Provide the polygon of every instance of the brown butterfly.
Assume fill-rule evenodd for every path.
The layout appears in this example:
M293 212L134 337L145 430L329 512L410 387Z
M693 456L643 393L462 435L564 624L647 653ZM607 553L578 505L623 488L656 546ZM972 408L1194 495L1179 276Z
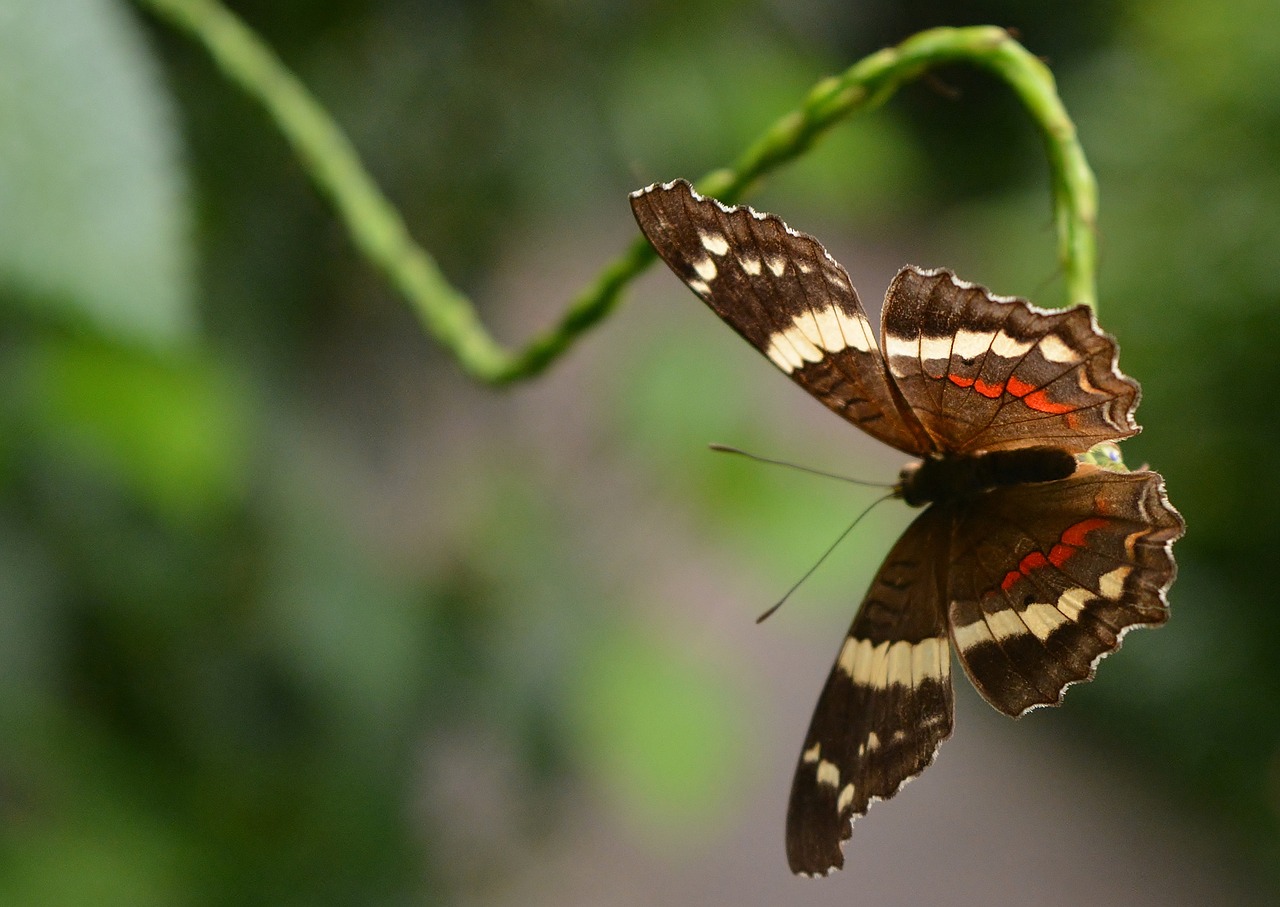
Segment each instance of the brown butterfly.
M777 217L702 197L681 180L633 192L630 202L642 232L673 271L728 324L819 401L871 435L920 460L904 469L894 493L913 506L928 505L892 548L862 602L815 709L794 778L787 818L787 854L793 872L820 875L843 865L842 843L873 800L888 798L930 764L953 726L951 649L976 688L993 707L1010 716L1060 702L1069 684L1090 680L1100 658L1116 650L1127 629L1163 624L1169 615L1165 595L1177 572L1170 547L1185 529L1156 472L1102 469L1081 459L1092 447L1135 435L1139 385L1118 371L1116 342L1098 328L1088 307L1047 311L960 280L950 270L903 267L885 293L879 345L847 273L814 238L791 229Z

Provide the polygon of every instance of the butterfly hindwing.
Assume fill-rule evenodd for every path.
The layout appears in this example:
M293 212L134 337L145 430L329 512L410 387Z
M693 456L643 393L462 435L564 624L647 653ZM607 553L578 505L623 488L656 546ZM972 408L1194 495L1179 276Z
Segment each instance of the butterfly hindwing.
M851 820L866 813L871 800L888 798L931 763L941 742L951 734L953 718L950 654L943 594L945 555L951 529L947 514L933 507L920 515L896 544L880 568L845 639L815 709L794 777L787 817L787 854L793 872L819 876L843 865L842 843L851 835Z
M630 203L642 232L671 269L729 325L818 400L875 437L903 451L918 454L929 448L928 438L892 386L872 328L846 272L813 237L792 230L778 218L699 196L685 180L656 184L632 194Z
M1137 384L1117 371L1115 342L1098 329L1087 306L1057 312L1038 309L1021 299L995 296L984 288L958 279L949 269L925 270L908 266L899 272L886 294L882 322L885 353L893 379L940 450L958 453L1050 444L1078 454L1098 443L1130 437L1139 431L1133 417L1139 394Z
M1165 594L1177 572L1170 545L1183 534L1184 523L1165 496L1162 478L1153 472L1113 473L1083 464L1072 477L1059 481L998 488L984 495L983 506L966 511L959 519L949 567L949 615L952 638L967 674L988 702L1004 713L1015 716L1037 706L1059 704L1068 685L1090 679L1098 659L1118 648L1122 636L1131 627L1159 625L1168 618Z

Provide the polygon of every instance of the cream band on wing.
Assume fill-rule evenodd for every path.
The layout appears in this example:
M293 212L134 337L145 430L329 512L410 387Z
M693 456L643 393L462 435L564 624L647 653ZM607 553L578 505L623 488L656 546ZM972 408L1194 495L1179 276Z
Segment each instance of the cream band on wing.
M960 329L952 335L904 337L888 333L885 338L885 354L889 361L890 370L896 377L903 377L907 374L902 365L893 360L902 358L914 362L950 360L953 356L965 360L972 360L990 353L1005 359L1019 359L1025 356L1034 348L1047 361L1059 364L1078 364L1084 358L1055 334L1047 334L1038 340L1018 340L1002 330L995 332L971 331Z
M1003 329L994 333L961 329L955 333L951 353L964 359L972 359L990 352L1004 358L1017 358L1026 354L1035 344L1035 340L1020 341L1007 334Z
M927 679L941 681L949 677L950 666L949 647L946 637L928 638L916 643L901 641L891 643L886 641L874 646L869 640L860 640L850 635L846 640L837 659L837 666L857 684L883 690L891 684L913 687Z
M813 310L793 317L791 326L772 335L765 354L781 369L788 374L808 363L818 362L828 353L835 353L851 347L865 353L876 347L866 317L859 314L849 314L836 304L820 310Z
M1124 591L1124 582L1132 568L1128 566L1120 566L1101 576L1099 582L1099 594L1080 587L1069 588L1061 593L1056 604L1030 602L1023 610L1008 608L984 613L983 618L972 623L954 627L955 645L966 651L984 642L996 642L1029 633L1043 641L1062 625L1078 621L1082 612L1089 602L1101 597L1114 601L1120 600Z

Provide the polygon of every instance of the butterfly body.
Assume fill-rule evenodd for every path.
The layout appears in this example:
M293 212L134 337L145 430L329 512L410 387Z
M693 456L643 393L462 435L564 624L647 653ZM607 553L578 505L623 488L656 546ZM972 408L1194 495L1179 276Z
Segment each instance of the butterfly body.
M817 241L770 215L700 197L682 180L633 192L631 205L642 231L667 264L720 317L815 399L877 439L919 459L903 469L894 494L922 510L890 551L862 601L819 698L795 773L787 815L787 859L795 872L819 876L843 865L842 842L850 836L852 820L925 769L953 728L952 654L990 705L1011 716L1060 702L1068 685L1091 679L1098 660L1116 649L1129 628L1162 624L1168 616L1165 594L1176 573L1171 547L1185 528L1157 473L1113 471L1083 461L1093 446L1134 436L1139 385L1118 371L1116 343L1098 328L1088 307L1048 311L961 280L948 270L904 267L886 292L878 342L847 274Z
M920 506L930 503L963 503L972 501L982 494L998 487L1065 479L1075 472L1079 462L1063 449L1050 447L1032 447L972 454L946 454L930 456L904 467L893 493L910 506Z

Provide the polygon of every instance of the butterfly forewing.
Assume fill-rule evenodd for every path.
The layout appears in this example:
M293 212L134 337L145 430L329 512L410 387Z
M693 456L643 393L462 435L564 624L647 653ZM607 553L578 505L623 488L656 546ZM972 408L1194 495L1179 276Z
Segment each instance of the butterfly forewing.
M1138 399L1138 385L1117 371L1115 342L1098 330L1086 306L1053 313L1033 308L1025 300L995 296L984 288L959 280L951 271L906 267L901 270L886 293L882 324L885 353L896 384L939 449L954 452L986 451L1049 444L1080 454L1099 442L1126 438L1139 431L1132 414Z
M654 185L631 195L631 204L640 229L669 267L730 326L826 406L891 446L917 455L929 448L927 436L895 392L860 301L844 269L829 256L817 240L789 228L778 218L701 197L684 181Z
M920 515L893 548L877 574L846 637L817 704L794 777L787 817L787 854L792 871L818 876L843 865L841 843L851 835L851 820L866 813L871 800L888 798L931 763L940 743L952 733L953 709L949 646L944 602L945 556L951 533L949 514L933 508Z
M1151 472L1113 473L1082 465L1074 476L1061 481L1000 488L984 495L983 506L965 511L959 517L948 571L950 631L963 666L979 691L995 708L1014 716L1037 706L1059 704L1067 685L1089 679L1098 660L1118 647L1123 633L1131 627L1163 624L1168 615L1165 593L1176 574L1170 545L1184 532L1182 519L1166 500L1161 476Z

